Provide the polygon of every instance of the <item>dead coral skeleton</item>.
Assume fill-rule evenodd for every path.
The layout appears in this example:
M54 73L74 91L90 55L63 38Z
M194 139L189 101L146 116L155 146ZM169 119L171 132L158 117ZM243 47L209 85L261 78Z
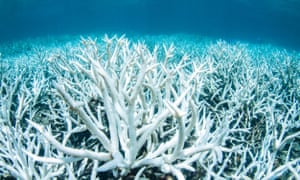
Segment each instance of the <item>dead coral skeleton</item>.
M124 37L112 37L104 36L102 44L95 39L82 39L80 47L66 46L64 50L44 54L38 50L40 60L47 65L48 70L41 66L41 71L35 76L24 70L22 75L12 77L3 74L1 85L1 133L0 170L1 176L13 176L22 179L45 179L53 177L65 177L74 178L87 177L91 179L99 179L99 174L110 173L115 177L123 177L135 174L135 178L146 177L149 170L158 170L164 174L170 174L180 179L185 179L188 171L204 178L270 179L283 176L298 178L300 158L297 156L299 140L299 86L297 78L297 68L293 67L277 68L273 75L265 64L255 68L251 60L257 57L242 44L232 45L220 40L214 45L210 45L201 58L178 53L173 45L160 47L155 45L151 50L143 42L132 43ZM280 84L281 80L289 84L287 89ZM282 75L286 71L289 75L287 80Z

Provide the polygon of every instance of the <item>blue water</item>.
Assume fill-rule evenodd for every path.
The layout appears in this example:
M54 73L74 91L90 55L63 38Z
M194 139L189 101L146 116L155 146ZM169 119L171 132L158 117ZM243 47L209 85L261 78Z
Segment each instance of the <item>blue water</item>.
M155 34L190 33L225 39L243 40L258 43L262 42L272 43L289 48L300 49L300 1L294 0L180 0L81 0L0 0L0 42L4 42L23 38L48 35L71 34L76 34L98 32L136 33Z

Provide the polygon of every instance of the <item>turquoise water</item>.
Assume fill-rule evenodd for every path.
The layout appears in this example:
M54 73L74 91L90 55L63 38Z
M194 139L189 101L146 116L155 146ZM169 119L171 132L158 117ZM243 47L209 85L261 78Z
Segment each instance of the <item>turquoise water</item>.
M248 41L258 43L271 43L289 48L296 49L300 49L300 14L298 11L300 8L300 1L272 0L255 0L251 1L247 0L177 0L172 1L164 0L119 0L117 1L105 0L10 0L0 0L0 41L3 42L30 37L50 35L67 34L78 34L96 32L141 33L150 34L190 33L197 34L230 40L237 40Z

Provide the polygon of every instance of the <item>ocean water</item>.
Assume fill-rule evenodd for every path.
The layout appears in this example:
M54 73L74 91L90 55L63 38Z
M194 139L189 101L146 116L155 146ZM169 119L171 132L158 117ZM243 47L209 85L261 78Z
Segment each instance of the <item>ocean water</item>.
M24 38L49 35L72 34L79 34L95 32L139 33L154 34L189 33L197 34L230 40L236 40L247 41L257 43L271 43L288 48L296 49L300 49L300 1L294 0L182 0L83 0L0 0L0 42L5 42Z

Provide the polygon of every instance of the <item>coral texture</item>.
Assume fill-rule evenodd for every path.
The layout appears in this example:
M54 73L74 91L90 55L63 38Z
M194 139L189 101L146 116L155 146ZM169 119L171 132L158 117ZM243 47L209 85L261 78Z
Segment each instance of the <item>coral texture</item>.
M149 47L143 42L131 42L123 36L109 38L106 34L101 42L91 38L82 39L80 46L66 45L51 52L40 49L35 49L33 58L38 59L28 67L28 63L14 65L9 62L1 64L0 135L0 176L22 179L51 179L55 178L92 179L126 178L131 179L151 179L173 177L180 179L229 179L273 179L279 177L300 179L300 112L299 108L300 90L300 79L299 56L282 51L269 52L259 56L267 47L251 47L241 43L231 44L221 40L201 48L187 46L182 50L192 49L187 53L183 53L172 44Z

